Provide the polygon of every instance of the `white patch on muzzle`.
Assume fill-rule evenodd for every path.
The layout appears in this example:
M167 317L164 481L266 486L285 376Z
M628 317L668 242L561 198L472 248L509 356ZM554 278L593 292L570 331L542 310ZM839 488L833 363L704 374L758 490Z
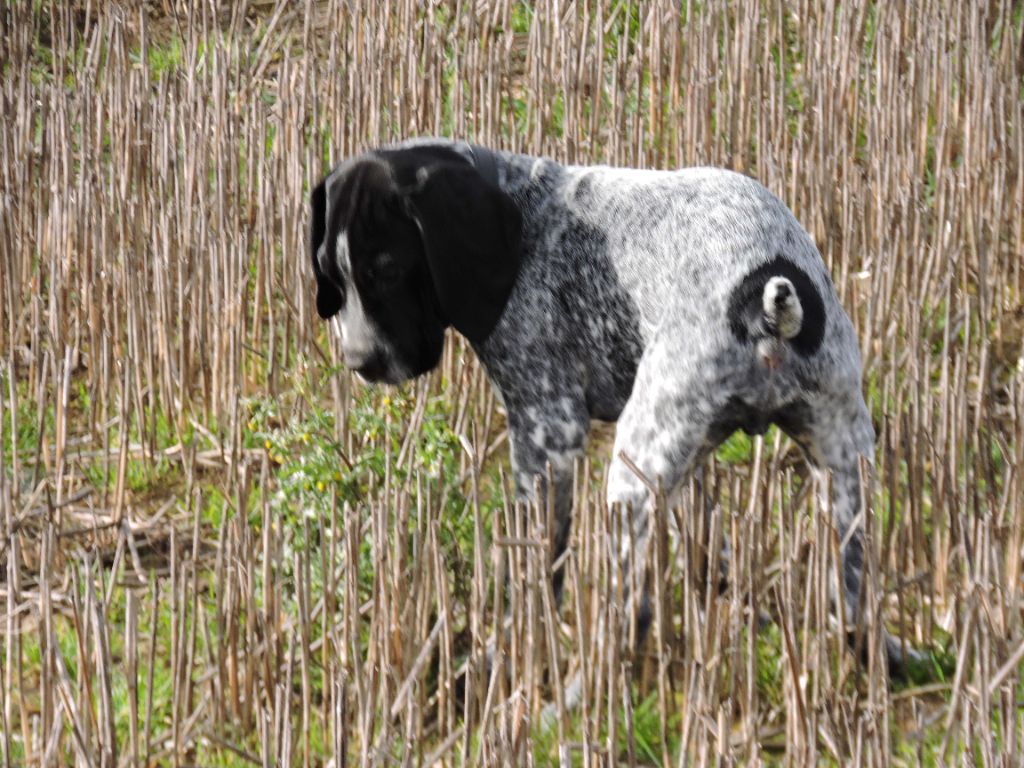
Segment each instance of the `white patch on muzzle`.
M347 367L357 369L364 365L373 355L376 349L380 347L380 341L372 322L365 313L358 291L352 278L347 234L343 229L337 237L336 246L337 267L345 283L345 299L341 310L334 318L336 329L340 336L345 363Z

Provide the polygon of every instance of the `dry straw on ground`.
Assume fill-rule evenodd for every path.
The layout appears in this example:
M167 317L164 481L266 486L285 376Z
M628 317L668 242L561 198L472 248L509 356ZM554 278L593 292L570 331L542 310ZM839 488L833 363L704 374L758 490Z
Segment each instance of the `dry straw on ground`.
M915 3L704 3L270 2L31 3L19 0L0 9L0 459L0 761L7 765L442 764L810 764L1017 763L1022 749L1022 555L1024 544L1024 51L1019 1L925 0ZM868 632L864 666L847 653L827 609L838 544L786 439L734 443L705 469L709 515L696 489L658 519L654 635L637 658L619 643L597 644L595 627L620 636L608 579L607 512L599 506L603 440L581 470L567 593L560 612L549 591L544 509L517 516L503 490L503 417L467 347L452 338L441 371L401 392L366 391L336 368L339 351L315 317L305 256L306 190L330 162L390 139L433 133L568 160L655 168L714 163L755 175L788 203L819 245L859 333L879 449L871 505L866 611L946 665L929 683L890 687L878 659L878 631ZM720 540L731 541L734 563L724 592L706 588ZM564 711L561 680L580 669L585 681L580 710ZM495 636L500 664L486 665L484 645Z

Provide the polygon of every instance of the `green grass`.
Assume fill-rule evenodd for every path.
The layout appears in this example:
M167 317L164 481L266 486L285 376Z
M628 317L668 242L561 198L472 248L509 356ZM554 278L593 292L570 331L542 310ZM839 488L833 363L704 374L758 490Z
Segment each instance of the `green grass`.
M151 41L147 47L146 64L152 76L157 79L172 75L183 65L183 50L180 39L173 35L168 41L162 42ZM142 58L140 50L136 49L133 52L133 61L141 63Z
M744 464L750 461L753 454L753 443L751 437L743 431L737 430L724 442L720 445L716 452L716 456L719 461L726 464ZM766 443L769 438L766 436Z
M658 693L654 691L641 698L640 687L633 685L632 698L635 703L631 714L633 741L630 745L625 712L621 708L617 713L615 754L612 758L625 763L631 750L640 765L657 765L660 760L662 723L658 713ZM559 760L557 728L539 723L532 728L534 761L539 765L556 765ZM568 713L569 723L565 733L567 741L581 743L583 739L581 716L578 710ZM677 754L679 749L679 722L682 715L676 714L671 722L667 723L668 749L673 754ZM607 722L602 720L602 725L596 736L596 743L606 744L608 740ZM571 754L573 766L583 766L583 754L578 750L573 750Z

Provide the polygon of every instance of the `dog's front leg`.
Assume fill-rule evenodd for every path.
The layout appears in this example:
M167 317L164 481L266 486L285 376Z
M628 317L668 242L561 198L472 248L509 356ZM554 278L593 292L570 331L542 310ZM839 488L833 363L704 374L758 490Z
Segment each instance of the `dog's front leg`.
M538 481L541 492L541 500L546 500L550 494L554 512L551 532L551 563L556 562L566 549L571 529L574 461L584 454L589 420L582 398L565 396L548 398L544 402L509 406L509 428L512 462L518 502L529 503L537 501L536 492ZM561 597L565 570L563 566L553 573L553 588L556 601ZM548 468L552 479L552 487L548 488Z

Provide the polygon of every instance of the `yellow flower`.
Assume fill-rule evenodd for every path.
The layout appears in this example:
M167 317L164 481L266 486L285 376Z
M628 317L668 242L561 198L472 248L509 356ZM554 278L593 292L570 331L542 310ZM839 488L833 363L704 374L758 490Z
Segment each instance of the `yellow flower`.
M272 449L271 448L271 443L268 438L266 441L265 439L265 448L268 450Z
M308 432L307 433L303 433L302 438L303 442L307 444L310 442L310 436Z
M319 492L323 492L325 488L325 486L323 482L322 481L318 481L316 485L317 489Z
M386 408L390 406L391 405L391 401L390 397L386 396L384 396L382 400L382 405Z

